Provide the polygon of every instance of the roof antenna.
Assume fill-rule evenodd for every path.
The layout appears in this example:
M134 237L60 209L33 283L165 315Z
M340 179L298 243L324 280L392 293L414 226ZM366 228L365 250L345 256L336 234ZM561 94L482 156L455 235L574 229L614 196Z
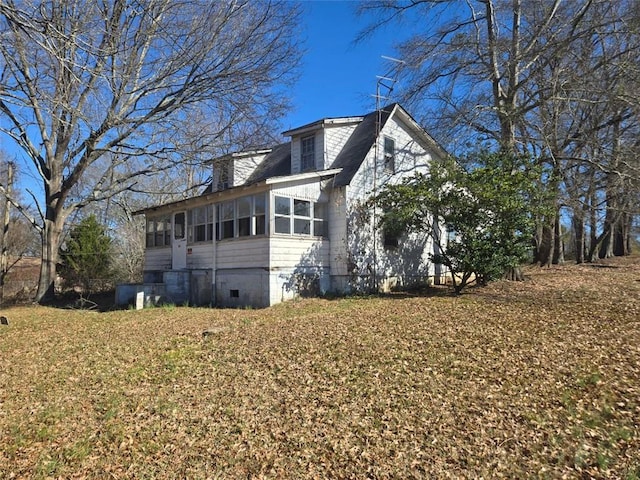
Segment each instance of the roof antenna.
M372 180L373 196L375 198L377 194L377 175L378 165L380 136L382 125L382 119L381 100L389 100L401 69L407 63L402 60L382 55L381 58L391 63L390 67L386 74L381 76L377 76L375 97L376 101L376 115L375 136L374 159ZM372 215L372 236L373 250L372 255L373 265L371 271L372 276L371 283L371 290L376 293L379 291L379 284L377 270L377 238L378 234L377 223L377 206L374 204ZM381 89L385 89L385 95L382 95Z
M376 83L376 92L374 96L376 99L376 110L380 111L380 100L388 100L390 97L402 67L405 65L405 61L391 57L382 55L381 58L393 63L385 75L376 75L377 82ZM381 89L385 89L385 93L383 96Z

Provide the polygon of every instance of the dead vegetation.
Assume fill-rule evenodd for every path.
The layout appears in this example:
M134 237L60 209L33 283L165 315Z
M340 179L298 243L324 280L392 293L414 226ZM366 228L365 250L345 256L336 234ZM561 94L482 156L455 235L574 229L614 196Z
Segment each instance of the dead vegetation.
M4 311L11 324L0 327L0 478L603 478L640 479L640 259L626 258L601 264L529 270L527 283L499 282L457 297L401 295L367 299L301 300L265 310L220 310L166 307L141 311L89 312L25 306Z

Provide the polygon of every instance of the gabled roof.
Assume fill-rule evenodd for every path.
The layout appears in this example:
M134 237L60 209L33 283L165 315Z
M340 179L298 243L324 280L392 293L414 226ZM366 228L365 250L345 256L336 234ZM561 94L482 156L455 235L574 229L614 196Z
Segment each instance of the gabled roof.
M309 172L301 176L312 178L321 178L334 175L333 186L345 186L349 184L371 150L374 146L377 136L382 130L391 116L396 115L424 142L432 147L438 155L447 156L446 152L398 103L394 103L360 117L346 117L322 119L285 132L284 135L298 135L327 126L358 123L355 129L334 161L329 170ZM261 183L268 183L269 179L280 182L292 177L291 170L291 141L274 146L273 148L250 152L240 152L223 156L213 160L215 161L252 155L258 153L267 153L263 160L242 186L233 188L243 188ZM212 183L201 193L200 197L214 194L219 195L226 191L214 192ZM181 203L185 200L172 203Z

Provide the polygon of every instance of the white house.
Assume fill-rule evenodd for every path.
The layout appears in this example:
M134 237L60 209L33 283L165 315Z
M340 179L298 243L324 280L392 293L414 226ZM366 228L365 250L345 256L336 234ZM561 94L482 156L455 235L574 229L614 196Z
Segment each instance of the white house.
M400 105L394 104L358 117L327 118L284 132L291 141L266 149L230 154L212 161L213 182L200 196L143 210L147 227L143 286L137 286L139 292L144 291L148 302L161 300L205 305L265 307L302 295L380 290L439 280L439 266L430 264L428 257L434 248L431 236L406 235L395 239L378 228L379 213L367 201L387 183L400 181L403 177L428 170L430 162L446 154Z

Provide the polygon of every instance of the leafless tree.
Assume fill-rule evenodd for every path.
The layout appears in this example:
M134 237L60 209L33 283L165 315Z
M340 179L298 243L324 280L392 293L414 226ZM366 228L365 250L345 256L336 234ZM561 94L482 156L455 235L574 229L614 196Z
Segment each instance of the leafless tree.
M196 1L156 0L138 1L128 0L36 2L26 1L0 1L0 131L19 148L41 182L42 194L32 192L39 202L39 214L29 219L42 233L42 263L37 300L44 301L52 296L58 252L66 220L79 209L145 183L141 180L184 162L198 160L183 149L182 138L195 113L211 120L207 139L232 145L235 129L259 124L286 107L285 89L299 58L296 38L299 10L295 3L276 0Z
M555 205L554 212L540 219L536 239L535 258L542 265L562 261L561 222L562 208L580 203L580 197L589 196L582 206L599 204L601 198L610 208L610 224L625 210L614 200L621 197L615 187L595 183L576 186L575 180L595 181L605 177L618 185L622 179L632 179L631 169L624 173L620 161L625 151L625 169L634 157L630 134L637 118L639 65L638 16L640 9L634 1L583 0L572 2L557 0L384 0L363 4L359 10L372 19L371 28L362 35L397 22L411 22L417 33L398 45L397 56L404 61L398 68L401 98L420 114L418 119L455 154L486 145L528 154L546 168L539 185ZM589 175L571 177L576 169ZM601 231L614 231L605 221ZM629 197L632 192L627 188L624 193ZM572 190L578 197L570 199Z

